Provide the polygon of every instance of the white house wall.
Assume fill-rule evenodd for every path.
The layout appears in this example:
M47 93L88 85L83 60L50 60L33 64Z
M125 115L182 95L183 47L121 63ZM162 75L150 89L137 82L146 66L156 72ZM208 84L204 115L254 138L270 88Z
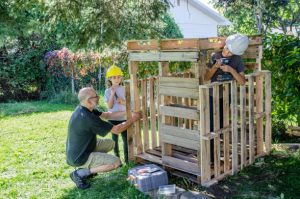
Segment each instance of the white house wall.
M180 0L180 6L177 5L177 0L174 3L174 7L170 7L170 13L173 17L178 25L185 38L199 38L212 37L217 36L217 30L218 22L192 5L191 3L187 3L187 1L185 0Z

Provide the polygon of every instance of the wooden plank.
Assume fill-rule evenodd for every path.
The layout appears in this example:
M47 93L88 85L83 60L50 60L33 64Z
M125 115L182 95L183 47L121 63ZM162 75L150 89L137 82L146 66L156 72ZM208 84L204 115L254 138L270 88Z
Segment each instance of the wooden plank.
M139 53L131 52L133 53L129 53L128 58L131 61L160 61L158 62L167 61L188 61L195 62L197 61L199 57L198 52L153 52L143 53Z
M250 70L256 70L254 69L258 68L258 63L254 62L244 62L245 67Z
M136 155L136 157L149 161L153 163L156 163L162 165L162 159L160 157L146 153L143 153Z
M131 99L131 103L133 103L133 108L134 112L136 112L140 111L140 100L138 92L138 82L137 75L136 77L138 63L130 61L129 63L130 73L130 82ZM139 120L134 123L135 139L136 153L139 154L143 152L142 142L141 137L141 127L140 120Z
M171 156L172 154L172 145L169 143L165 143L163 139L162 140L162 135L160 134L160 139L162 147L162 157L167 155ZM169 72L169 63L167 62L159 62L159 76L163 77L164 76L168 76ZM159 126L161 126L161 124L170 124L170 120L169 117L164 116L160 115L160 111L159 109L158 115L162 117L161 118L159 121L160 121ZM163 96L160 94L161 90L160 86L159 88L160 104L164 104L163 105L167 103L168 99L167 97ZM160 128L159 131L160 132Z
M171 39L173 40L167 39L169 40L161 40L160 43L160 47L161 51L198 51L199 47L199 39Z
M200 119L199 117L200 123L200 136L205 136L210 133L209 120L209 96L208 89L199 87L200 111ZM200 156L200 160L199 165L201 172L201 184L203 184L211 179L210 158L210 141L202 139L200 141L200 148L201 146L200 154L197 156Z
M259 57L259 53L258 52L256 53L246 52L241 56L243 60L244 59L257 59Z
M253 164L255 155L254 148L254 112L254 87L253 76L249 76L248 78L249 86L248 92L249 98L249 134L249 147L250 145L249 154L249 163L252 164Z
M129 161L133 161L134 159L134 145L133 138L134 134L133 130L133 126L131 126L127 129L127 133L128 151L128 157ZM131 113L130 96L130 86L129 82L127 83L125 83L125 90L126 106L126 110L127 120L130 120L132 117Z
M237 83L236 81L232 81L231 88L231 113L232 131L232 172L233 176L238 170L238 146L237 148L238 141L237 122Z
M167 144L172 145L170 144L181 146L190 149L198 150L200 146L199 145L199 141L192 140L183 138L177 137L176 136L162 133L160 133L160 138L163 143L163 144ZM164 154L163 152L163 156L165 156Z
M245 86L240 86L240 123L241 141L241 168L243 168L246 164L247 151L246 146L246 126L246 110L245 112L246 97L245 99L246 94L245 89L246 91Z
M154 94L155 89L154 88L154 79L152 76L149 81L150 85L149 84L150 89L149 87L150 97L149 95L150 101L150 114L151 136L151 144L152 148L155 148L157 145L156 127L156 114Z
M184 129L173 126L161 124L160 129L160 133L176 137L182 139L180 138L192 140L199 142L200 138L200 136L199 131L195 130ZM186 147L189 148L191 147ZM197 149L198 151L198 148Z
M162 159L163 164L165 164L169 167L171 167L182 171L196 175L200 175L200 170L197 164L195 163L190 162L176 158L169 156L163 156Z
M219 118L220 114L219 97L219 86L214 86L213 89L213 109L214 127L214 131L218 130L220 129L220 125ZM214 139L214 177L216 177L220 175L221 168L220 167L220 136L218 133Z
M144 150L150 149L149 148L149 134L148 119L147 96L147 79L143 79L142 82L142 90L141 88L142 96L142 105L143 123L143 130L144 146Z
M266 120L265 133L266 153L270 154L272 143L272 126L271 105L271 74L270 72L265 75L265 106Z
M159 80L160 86L172 87L185 88L194 89L198 89L198 85L199 81L197 78L191 78L173 77L159 77Z
M256 79L256 111L258 114L263 112L263 80L262 76L257 76ZM256 120L256 130L257 148L257 153L258 155L264 152L263 145L263 118L261 117Z
M127 50L130 51L138 51L153 50L157 50L158 48L158 41L156 40L140 40L138 41L128 41L127 44Z
M229 84L224 84L223 95L223 126L225 127L229 125L229 111L230 107L229 102ZM224 171L225 173L229 172L230 168L230 140L229 131L225 131L224 134L224 149L223 147L224 153Z
M184 118L196 120L199 118L199 114L197 110L189 108L176 107L172 106L165 106L161 105L160 108L160 114L175 117Z
M198 99L198 97L196 93L199 91L196 89L181 88L173 87L159 86L159 89L160 95L171 96L181 97L185 98L189 98Z

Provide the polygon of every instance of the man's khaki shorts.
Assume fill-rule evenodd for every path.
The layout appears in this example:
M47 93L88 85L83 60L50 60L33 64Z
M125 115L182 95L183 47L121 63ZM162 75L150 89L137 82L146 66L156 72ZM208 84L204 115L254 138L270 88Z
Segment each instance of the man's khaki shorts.
M79 168L94 168L100 166L107 165L111 165L117 163L115 162L120 162L120 159L114 155L108 154L106 153L113 149L115 145L114 141L110 139L99 139L98 138L97 143L95 150L90 154L88 160Z

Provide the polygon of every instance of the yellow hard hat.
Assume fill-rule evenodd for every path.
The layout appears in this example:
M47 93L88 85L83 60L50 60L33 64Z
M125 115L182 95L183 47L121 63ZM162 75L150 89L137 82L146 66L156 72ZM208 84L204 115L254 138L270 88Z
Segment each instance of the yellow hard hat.
M123 72L122 71L118 66L114 65L112 65L112 66L108 68L106 75L106 78L109 78L113 76L123 76Z

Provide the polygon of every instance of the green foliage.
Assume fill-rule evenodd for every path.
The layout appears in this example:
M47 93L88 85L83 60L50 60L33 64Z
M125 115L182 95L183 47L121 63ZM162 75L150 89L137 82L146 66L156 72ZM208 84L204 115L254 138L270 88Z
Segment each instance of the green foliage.
M39 93L44 85L45 81L46 74L44 68L43 60L43 56L46 50L50 47L47 41L43 40L37 34L33 34L27 37L19 37L18 39L6 44L0 48L0 101L14 100L35 99L39 97Z
M265 50L264 48L263 68L272 71L272 102L273 110L272 115L274 121L278 120L282 120L286 121L286 125L296 125L300 126L300 94L299 96L300 88L300 72L299 68L300 62L300 39L297 37L289 36L281 34L274 35L266 35L264 42Z
M124 41L132 39L143 39L163 37L164 32L162 31L165 24L162 20L162 17L166 14L167 5L164 1L158 0L145 1L127 0L122 0L108 1L102 0L72 1L65 1L56 0L46 3L46 16L48 29L57 33L59 37L68 47L75 48L103 49L107 47L120 47Z
M239 32L247 34L255 34L257 33L262 34L272 31L273 28L280 29L286 34L293 27L299 28L300 20L300 4L299 0L289 0L291 1L283 0L260 0L256 1L250 0L212 0L216 8L220 9L229 20L233 22L233 26L229 27L224 27L220 29L222 35L228 35L234 32Z

